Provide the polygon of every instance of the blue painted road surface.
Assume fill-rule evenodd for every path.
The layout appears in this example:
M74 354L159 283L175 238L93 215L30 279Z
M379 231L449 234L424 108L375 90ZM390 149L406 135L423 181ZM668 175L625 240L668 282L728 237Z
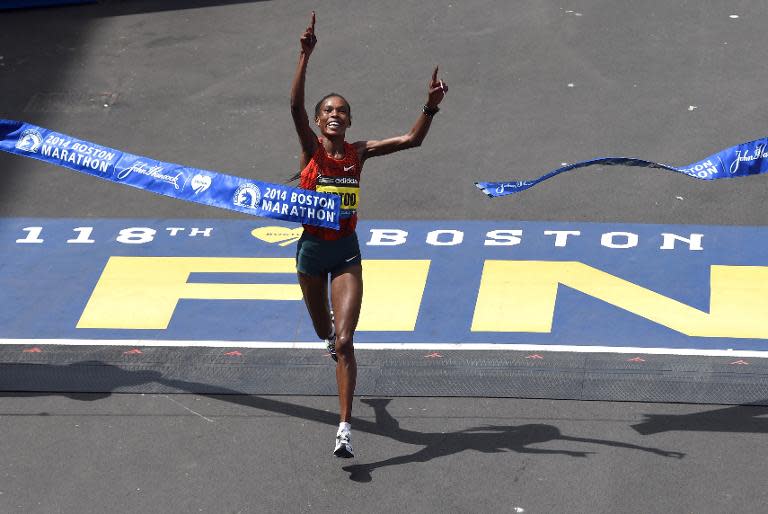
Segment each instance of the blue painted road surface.
M363 221L358 230L365 263L366 293L357 338L358 343L438 343L570 345L650 348L768 350L768 290L768 251L765 228L708 226L485 221ZM40 219L11 218L0 221L0 241L4 257L0 273L0 339L115 339L220 341L316 342L296 281L293 260L300 228L262 220Z

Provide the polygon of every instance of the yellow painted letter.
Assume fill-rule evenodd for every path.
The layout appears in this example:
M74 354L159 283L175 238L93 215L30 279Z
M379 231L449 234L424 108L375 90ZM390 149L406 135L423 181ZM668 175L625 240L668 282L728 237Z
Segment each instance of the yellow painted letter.
M689 336L768 339L768 267L746 266L712 266L710 285L710 312L704 312L673 299L579 262L509 261L489 260L485 262L472 325L472 331L485 332L533 332L546 333L551 331L558 286L562 284Z
M78 323L76 328L137 329L167 329L179 299L225 300L273 300L302 301L302 295L296 280L294 259L286 258L155 257L111 257L106 266ZM429 267L429 260L365 260L364 265L365 295L358 330L414 331ZM278 284L187 283L191 273L286 273L286 283Z

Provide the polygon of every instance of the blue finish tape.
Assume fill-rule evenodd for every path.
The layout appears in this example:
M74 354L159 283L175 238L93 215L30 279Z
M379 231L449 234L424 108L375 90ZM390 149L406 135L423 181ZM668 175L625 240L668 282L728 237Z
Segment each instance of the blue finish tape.
M163 162L106 147L23 122L0 119L0 150L40 160L94 176L174 198L252 215L335 229L339 228L340 202L336 195L301 189Z
M554 170L536 179L499 182L476 182L475 185L491 198L513 194L530 188L543 181L570 170L588 167L594 165L643 167L664 169L681 173L702 180L710 180L762 174L768 171L768 153L766 149L768 145L768 138L763 138L738 145L721 151L702 160L683 167L677 167L636 158L620 157L603 157L570 164Z

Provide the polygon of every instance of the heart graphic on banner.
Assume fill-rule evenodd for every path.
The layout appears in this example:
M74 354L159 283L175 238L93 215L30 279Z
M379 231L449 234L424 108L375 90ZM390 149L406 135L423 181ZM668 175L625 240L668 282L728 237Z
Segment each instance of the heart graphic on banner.
M268 226L255 229L250 234L256 238L271 244L278 243L282 246L286 246L297 241L301 236L303 228L299 227L291 229L291 228L276 226Z
M202 192L206 190L210 187L212 182L210 176L197 174L192 178L191 185L196 194Z

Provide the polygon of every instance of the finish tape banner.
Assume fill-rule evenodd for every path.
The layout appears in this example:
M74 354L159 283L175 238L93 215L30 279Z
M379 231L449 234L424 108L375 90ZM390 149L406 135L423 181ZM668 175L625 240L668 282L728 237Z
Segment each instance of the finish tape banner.
M702 180L710 180L762 174L768 171L768 153L766 149L768 138L764 138L735 146L721 151L703 160L684 167L677 167L636 158L620 157L603 157L567 165L552 171L536 179L532 180L497 182L476 182L475 185L491 198L513 194L530 188L541 182L568 171L595 165L618 166L631 166L664 169L681 173Z
M340 201L336 195L252 180L240 177L163 162L106 147L23 122L0 119L0 150L40 160L111 181L178 199L263 217L335 229L339 229Z

